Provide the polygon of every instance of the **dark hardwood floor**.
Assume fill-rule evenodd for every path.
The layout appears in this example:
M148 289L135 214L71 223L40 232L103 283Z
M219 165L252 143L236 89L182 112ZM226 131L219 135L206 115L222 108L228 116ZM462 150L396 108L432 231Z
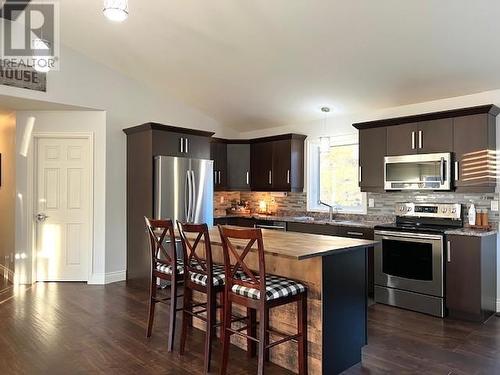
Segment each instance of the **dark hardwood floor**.
M203 362L203 334L194 329L189 337L188 352L183 358L177 352L167 353L166 347L167 333L167 310L164 305L158 308L152 339L145 338L147 311L147 295L120 283L103 286L90 286L74 283L46 283L23 289L5 302L0 304L0 374L9 374L202 374ZM494 317L483 325L440 319L375 304L369 310L369 345L364 349L363 363L348 370L347 374L500 374L500 319ZM233 347L231 351L229 373L233 375L256 374L256 360L248 361L244 352ZM214 346L214 373L217 373L220 354L220 345L218 341ZM267 374L271 375L291 373L276 366L270 365Z

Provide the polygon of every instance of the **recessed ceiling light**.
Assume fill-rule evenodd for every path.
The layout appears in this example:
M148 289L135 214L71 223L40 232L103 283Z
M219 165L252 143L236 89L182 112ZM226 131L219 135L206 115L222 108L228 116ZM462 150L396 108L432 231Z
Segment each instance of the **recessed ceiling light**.
M116 22L121 22L125 21L128 17L128 0L104 0L104 4L103 11L104 15L110 20Z

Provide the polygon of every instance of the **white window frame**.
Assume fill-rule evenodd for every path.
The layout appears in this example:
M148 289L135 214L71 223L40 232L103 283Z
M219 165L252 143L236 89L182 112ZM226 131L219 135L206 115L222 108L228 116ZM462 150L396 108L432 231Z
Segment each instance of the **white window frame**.
M313 159L318 159L318 149L320 145L320 140L318 139L306 140L306 152L307 180L306 184L307 190L307 210L311 212L328 212L329 209L325 206L320 206L317 202L319 195L319 160L314 162ZM358 144L358 134L347 134L343 135L333 136L330 139L330 144L333 146L349 145ZM359 209L346 208L342 207L338 207L335 211L339 213L348 214L367 214L367 193L362 193L361 197L362 201Z

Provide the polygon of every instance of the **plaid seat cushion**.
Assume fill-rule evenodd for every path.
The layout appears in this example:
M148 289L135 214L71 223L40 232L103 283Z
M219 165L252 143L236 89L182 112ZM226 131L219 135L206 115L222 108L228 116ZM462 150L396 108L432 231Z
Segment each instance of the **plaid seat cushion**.
M214 264L212 270L213 281L213 285L216 286L224 285L225 279L225 274L223 265ZM206 287L207 285L208 275L202 273L198 273L192 272L190 275L191 281L199 285Z
M157 264L156 269L160 272L170 275L172 275L172 265L167 265L163 263L159 262L157 262ZM181 275L184 274L184 265L182 260L178 258L177 263L177 274Z
M306 287L302 284L296 281L279 276L273 275L266 275L266 299L267 301L299 294L306 291ZM233 285L232 290L235 293L249 298L260 299L260 290L258 289L248 287L239 285ZM241 278L244 281L250 281L247 275Z

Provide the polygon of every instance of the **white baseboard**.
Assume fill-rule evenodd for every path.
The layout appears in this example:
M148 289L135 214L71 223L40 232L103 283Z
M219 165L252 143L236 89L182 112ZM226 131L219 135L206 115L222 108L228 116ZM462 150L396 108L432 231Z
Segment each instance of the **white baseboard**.
M105 283L105 274L103 273L93 273L88 281L88 284L91 285L104 285Z
M105 274L105 283L107 284L116 282L125 281L126 279L126 270L120 270L122 271L118 271L110 272Z
M105 273L97 273L93 274L88 282L88 284L93 285L103 285L126 280L126 270L121 270L123 271L116 271Z

